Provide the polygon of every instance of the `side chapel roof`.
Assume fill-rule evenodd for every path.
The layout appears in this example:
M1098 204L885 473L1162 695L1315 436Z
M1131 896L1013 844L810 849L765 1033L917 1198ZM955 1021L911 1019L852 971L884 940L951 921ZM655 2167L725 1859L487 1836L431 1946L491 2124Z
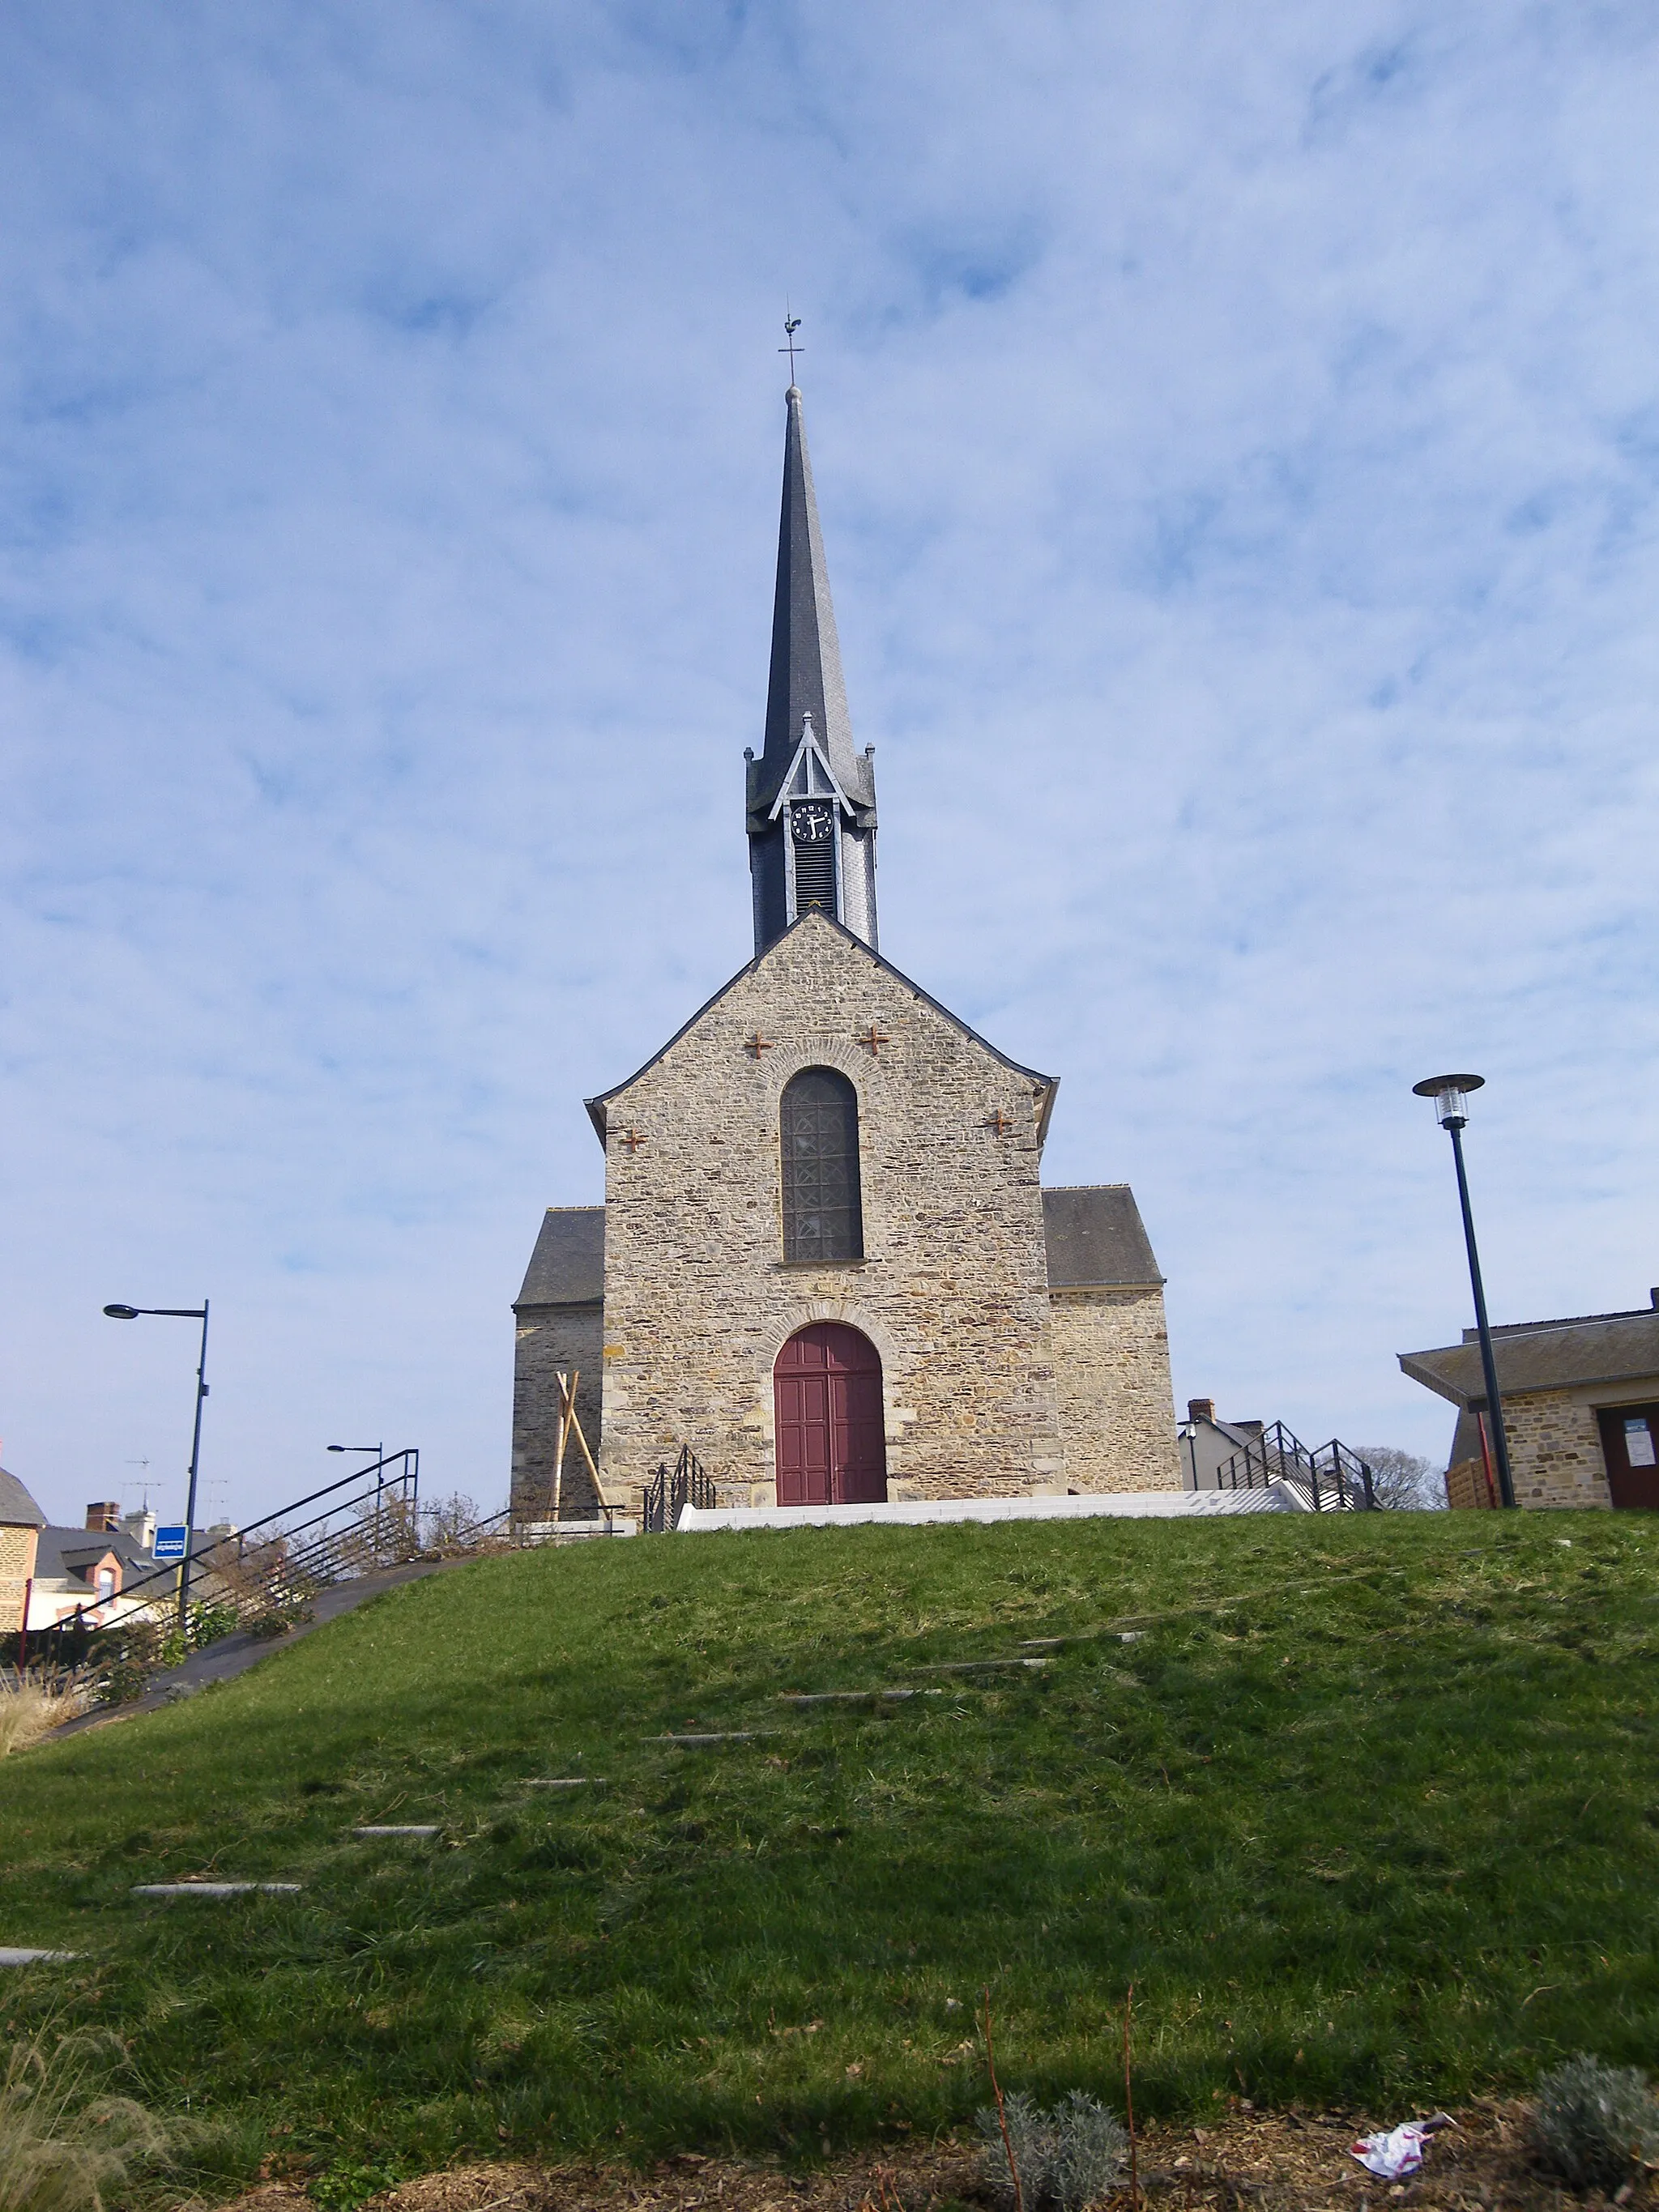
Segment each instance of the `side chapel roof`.
M547 1208L515 1306L600 1304L604 1297L605 1206Z
M1045 1188L1042 1195L1050 1289L1152 1287L1164 1283L1131 1188L1126 1184Z
M1044 1141L1060 1080L1013 1061L832 916L815 911L801 915L787 931L728 980L665 1043L625 1080L584 1103L602 1145L606 1141L609 1103L626 1092L747 976L757 970L795 931L804 927L821 925L833 930L938 1014L1013 1073L1042 1088L1036 1132L1039 1146Z
M0 1525L45 1528L47 1517L22 1483L5 1469L0 1468Z

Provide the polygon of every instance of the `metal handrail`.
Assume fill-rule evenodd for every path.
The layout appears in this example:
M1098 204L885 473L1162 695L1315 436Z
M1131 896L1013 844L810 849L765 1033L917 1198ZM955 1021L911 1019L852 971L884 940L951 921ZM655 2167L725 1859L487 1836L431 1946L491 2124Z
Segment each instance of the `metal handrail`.
M698 1510L711 1510L717 1502L714 1481L688 1444L683 1445L672 1476L665 1462L643 1487L640 1533L672 1533L677 1529L681 1514L688 1504Z
M362 1522L333 1530L327 1526L339 1511L373 1497L377 1523L389 1497L397 1498L397 1516L413 1529L418 1510L419 1451L408 1447L356 1470L244 1528L191 1553L184 1562L161 1562L117 1592L125 1616L135 1609L129 1601L157 1584L156 1596L173 1596L182 1570L186 1590L217 1573L225 1602L236 1605L234 1586L222 1573L229 1561L217 1556L235 1545L235 1573L246 1572L248 1551L281 1547L278 1556L263 1573L257 1564L252 1570L270 1603L278 1605L338 1577L327 1570L331 1548L337 1553L340 1567L362 1556ZM80 1604L57 1628L70 1629L83 1625L86 1616L98 1610L100 1601ZM289 1516L325 1498L337 1502L297 1525L283 1526ZM318 1533L295 1551L292 1540L314 1528ZM339 1500L337 1492L356 1486L356 1496ZM399 1553L405 1557L418 1547L417 1541ZM396 1466L401 1471L389 1479L385 1470Z
M1370 1510L1376 1507L1371 1470L1364 1459L1334 1437L1321 1447L1309 1449L1281 1422L1275 1422L1217 1469L1216 1487L1231 1490L1264 1488L1275 1480L1291 1485L1312 1510Z

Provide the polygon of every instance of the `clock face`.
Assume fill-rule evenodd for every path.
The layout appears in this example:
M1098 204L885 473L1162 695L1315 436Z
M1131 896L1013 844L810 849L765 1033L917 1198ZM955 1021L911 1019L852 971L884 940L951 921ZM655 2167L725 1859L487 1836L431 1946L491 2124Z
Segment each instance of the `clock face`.
M798 843L822 842L829 839L835 824L830 807L822 803L795 805L792 810L792 824L794 841Z

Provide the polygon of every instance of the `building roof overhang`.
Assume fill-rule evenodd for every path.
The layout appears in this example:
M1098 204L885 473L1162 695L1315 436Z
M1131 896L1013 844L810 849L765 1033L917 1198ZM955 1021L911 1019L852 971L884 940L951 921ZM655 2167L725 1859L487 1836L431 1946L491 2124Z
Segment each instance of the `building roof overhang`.
M1493 1332L1493 1350L1500 1394L1632 1386L1659 1379L1659 1310L1502 1328ZM1468 1340L1457 1345L1396 1355L1404 1374L1461 1408L1486 1405L1486 1392L1478 1341Z

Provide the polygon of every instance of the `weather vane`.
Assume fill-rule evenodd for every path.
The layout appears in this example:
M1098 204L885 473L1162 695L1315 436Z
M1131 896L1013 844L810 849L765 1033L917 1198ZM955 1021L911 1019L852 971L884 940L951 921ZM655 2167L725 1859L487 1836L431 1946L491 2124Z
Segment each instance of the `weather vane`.
M790 362L790 379L792 388L795 382L795 360L797 353L805 350L804 347L798 347L795 342L795 334L801 325L801 319L787 310L784 325L787 341L786 346L778 349L780 353L787 353Z

